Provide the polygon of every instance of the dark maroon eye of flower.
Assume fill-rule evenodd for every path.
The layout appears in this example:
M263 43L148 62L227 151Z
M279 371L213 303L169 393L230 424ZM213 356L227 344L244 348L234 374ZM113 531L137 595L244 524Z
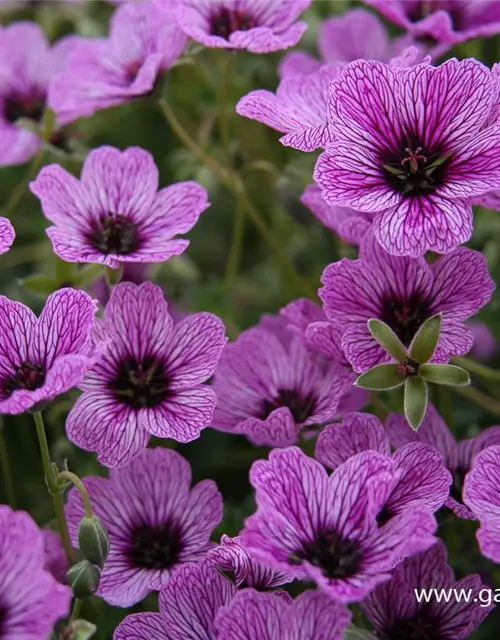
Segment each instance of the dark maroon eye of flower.
M223 6L214 13L210 19L210 34L228 39L231 34L236 31L246 31L257 26L255 18L244 11L240 10L234 10Z
M97 249L107 254L127 255L135 251L140 247L140 238L138 233L136 224L130 219L123 215L119 214L115 215L111 214L101 217L100 225L96 223L92 232L88 238L89 242Z
M397 623L392 629L384 631L382 635L383 640L447 640L439 631L438 621L433 620L426 612L423 608L415 618Z
M333 579L344 579L356 574L360 566L362 559L362 552L357 541L345 539L340 536L334 531L323 531L318 533L314 541L304 543L303 548L298 551L290 558L292 562L300 563L305 560L321 569L325 577Z
M450 496L460 504L464 504L463 503L462 493L463 489L466 475L470 470L458 467L453 473L453 483L450 490Z
M30 390L32 391L42 387L45 381L45 369L43 365L39 364L33 364L29 362L24 362L20 365L14 365L15 372L14 375L4 380L3 385L4 392L10 395L17 390Z
M135 409L147 407L152 408L158 406L168 395L169 380L165 372L163 364L151 356L138 363L134 358L125 359L119 365L116 378L111 384L111 388L117 399Z
M284 390L280 389L276 398L272 401L266 400L263 402L262 411L259 417L265 420L273 410L283 407L288 407L290 410L296 423L302 423L314 413L316 402L316 398L311 394L304 397L294 390Z
M383 160L383 168L389 182L394 189L409 197L417 197L430 193L444 183L446 170L450 155L427 151L416 141L402 143L401 152Z
M446 11L451 20L452 26L454 31L459 31L463 29L464 25L464 15L462 9L463 2L455 0L420 0L420 2L408 2L407 16L410 21L415 22L419 22L437 11Z
M428 303L416 295L408 300L396 300L387 298L382 304L383 311L381 319L392 328L403 344L408 345L412 340L418 331L420 327L431 315Z
M45 104L45 99L37 96L35 97L18 97L14 96L6 100L4 108L4 116L7 121L11 123L15 123L22 118L26 118L36 122L40 122L43 115Z
M127 555L134 567L139 568L162 570L168 569L176 564L182 551L181 534L177 527L169 523L155 526L142 525L133 530L131 534L131 546L127 551Z

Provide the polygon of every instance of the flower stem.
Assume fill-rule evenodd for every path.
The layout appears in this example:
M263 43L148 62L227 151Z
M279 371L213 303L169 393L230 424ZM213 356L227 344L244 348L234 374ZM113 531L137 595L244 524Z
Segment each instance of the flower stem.
M80 617L83 602L81 599L75 598L70 618L70 622L74 622L76 620Z
M236 208L236 213L233 230L233 236L226 266L225 283L227 291L231 289L234 283L237 274L241 256L241 252L243 244L245 220L244 211L241 203L240 202Z
M184 128L167 101L161 100L159 104L164 116L173 131L184 145L191 150L198 159L205 164L224 185L230 190L243 206L249 217L275 255L283 271L294 283L298 291L306 297L315 298L317 294L312 286L297 272L283 249L282 244L273 234L250 199L243 183L236 173L224 167L212 157L207 155L203 150Z
M63 478L67 480L73 484L77 488L81 495L85 510L86 517L91 518L93 517L93 510L91 504L90 498L85 486L79 477L75 474L67 470L64 470L58 473L58 478Z
M461 387L457 386L452 388L455 392L459 394L473 402L484 409L486 411L494 415L500 415L500 401L499 401L472 387L468 386Z
M2 475L5 491L5 495L8 503L12 508L16 508L16 499L11 467L3 431L4 430L3 419L0 415L0 466L2 470Z
M490 381L500 381L500 371L479 363L466 357L457 357L452 359L452 363L465 369L471 373L475 374L484 379Z
M229 101L228 97L231 78L234 65L234 61L236 57L232 51L227 52L223 50L222 53L227 57L227 61L225 61L225 68L221 87L219 105L219 122L221 139L225 153L227 166L231 167L232 163L230 143L230 134L228 112Z
M57 481L56 475L50 458L50 454L42 415L40 411L35 411L34 417L46 482L49 490L52 496L54 511L57 519L59 532L61 536L63 546L68 559L69 563L73 564L77 562L76 553L72 546L67 523L64 510L64 502L60 487Z

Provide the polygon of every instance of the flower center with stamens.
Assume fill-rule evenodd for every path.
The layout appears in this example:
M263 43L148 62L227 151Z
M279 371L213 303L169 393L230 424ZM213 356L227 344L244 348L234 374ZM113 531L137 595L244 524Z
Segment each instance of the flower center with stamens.
M41 121L45 106L45 97L36 96L30 97L25 96L21 97L13 96L6 100L4 107L4 117L8 122L13 124L22 118L29 119L37 123Z
M109 214L106 216L101 216L99 223L95 223L93 229L88 238L93 247L107 254L125 255L136 251L140 245L140 238L138 233L137 226L130 218L120 214L115 215Z
M398 622L392 629L384 631L381 636L383 640L446 640L444 636L440 633L437 621L433 620L423 608L413 619L405 621Z
M170 523L154 526L144 525L135 528L131 533L131 544L126 553L127 557L135 568L142 568L152 570L166 570L171 568L177 563L182 550L181 534L178 528Z
M211 35L222 37L227 40L232 33L236 31L246 31L257 26L257 23L254 17L244 11L221 6L217 11L213 13L210 19L210 24L209 31Z
M153 408L161 404L169 394L169 380L162 363L154 357L147 357L141 363L132 357L122 360L119 365L116 376L110 385L111 389L119 401L135 409L145 408Z
M305 560L318 567L322 570L324 576L331 579L344 579L352 576L356 574L361 564L363 555L361 548L356 540L344 539L335 532L326 530L318 533L315 540L303 543L302 549L298 550L290 559L293 562L300 564Z
M263 420L267 418L273 410L283 407L287 407L290 411L296 423L299 424L305 421L314 413L316 404L316 399L313 394L303 396L298 392L294 390L287 390L279 389L278 394L272 401L264 400L261 413L259 416Z
M17 390L28 390L32 391L42 387L45 381L45 367L40 364L35 364L28 362L24 362L19 365L14 365L15 373L3 381L3 389L6 394L10 395Z
M401 145L401 152L382 159L383 168L388 181L394 189L409 197L417 197L431 193L444 183L446 170L450 155L427 150L415 140L412 139Z
M414 295L406 300L402 300L394 299L389 296L382 302L382 315L381 320L389 325L404 345L409 345L421 326L431 315L429 305L426 300L417 295Z

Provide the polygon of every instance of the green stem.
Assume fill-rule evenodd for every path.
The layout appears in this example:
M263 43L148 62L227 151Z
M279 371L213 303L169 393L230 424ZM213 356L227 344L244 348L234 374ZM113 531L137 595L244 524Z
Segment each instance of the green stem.
M81 495L85 510L85 514L87 518L93 518L93 511L89 495L83 483L79 477L75 474L67 470L64 470L58 473L58 478L63 478L67 480L73 484L77 488Z
M484 409L486 411L494 415L500 415L500 401L499 401L476 389L468 386L460 387L451 387L455 392L473 402Z
M26 191L31 180L43 163L44 151L43 147L41 147L40 151L36 154L29 165L25 176L12 193L9 199L2 209L2 217L9 217L16 208Z
M242 248L243 244L245 220L244 211L241 203L238 203L234 224L232 241L226 267L225 279L225 283L227 291L230 291L236 278L240 262Z
M122 262L116 270L108 266L105 266L105 279L108 286L111 292L113 287L117 285L121 281L123 274L124 266Z
M452 399L451 388L444 385L437 385L437 395L439 411L442 417L450 429L453 430L453 404Z
M70 618L70 622L74 622L75 620L79 619L81 613L83 602L83 601L77 598L75 598Z
M500 371L487 366L465 357L457 357L452 359L452 363L465 369L471 373L489 381L500 381Z
M206 165L214 174L234 195L242 204L250 219L274 253L283 271L294 283L297 289L303 295L307 297L316 298L316 293L313 287L297 272L283 249L282 244L273 234L250 199L243 183L237 174L220 165L215 159L207 155L180 123L170 105L163 100L159 103L162 111L171 128L184 145L191 150L198 159Z
M236 57L233 52L227 52L223 50L223 55L227 56L220 94L219 109L219 118L220 132L222 144L225 151L227 165L231 168L232 162L230 143L230 135L228 111L229 104L229 90L234 63Z
M64 501L54 470L51 459L42 415L40 411L35 411L34 417L46 482L49 490L52 496L54 511L57 519L59 532L61 536L63 546L70 564L77 563L77 558L76 553L72 546L64 509Z
M2 470L2 475L5 491L6 498L8 503L12 508L16 508L16 501L13 477L12 476L12 472L4 435L3 417L0 417L0 466Z

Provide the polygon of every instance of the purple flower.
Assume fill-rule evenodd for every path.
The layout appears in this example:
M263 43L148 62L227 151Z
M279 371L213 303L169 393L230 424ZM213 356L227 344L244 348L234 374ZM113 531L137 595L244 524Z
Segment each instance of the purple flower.
M393 570L392 579L377 587L362 604L363 610L374 626L378 637L390 639L431 638L438 640L466 640L494 607L484 605L479 598L481 589L486 588L478 575L470 575L456 582L452 568L448 565L446 547L442 541L438 541L433 547L426 551L406 560ZM447 602L443 597L440 603L435 597L429 603L417 601L416 592L434 589L438 591L455 589L457 594L470 592L471 597L467 600L457 598Z
M35 182L30 185L32 192L39 197L46 217L54 224L47 231L57 255L68 262L85 262L100 263L116 268L123 262L162 262L182 253L190 243L186 240L176 239L176 235L185 233L192 228L209 205L206 190L195 182L181 182L158 191L158 170L150 153L140 148L132 147L122 152L114 148L105 146L91 152L85 160L80 181L56 164L44 167Z
M97 333L97 338L109 340L110 346L103 359L89 373L81 387L84 391L69 414L66 425L69 438L82 449L96 451L101 462L110 467L121 466L128 463L146 447L151 435L187 442L198 438L201 430L210 423L216 402L215 391L203 384L214 372L226 340L222 321L211 313L201 313L188 316L174 326L160 287L151 283L136 284L122 283L114 288Z
M182 30L189 36L206 47L215 48L245 49L253 53L269 53L289 48L297 44L307 28L307 23L296 20L300 14L310 6L312 0L271 0L265 3L253 0L182 0L177 3L176 16ZM168 2L160 2L168 7Z
M476 360L483 361L490 359L498 350L498 344L496 338L487 325L479 321L470 321L468 324L469 329L473 335L474 345L471 351L471 354Z
M423 322L437 313L443 313L441 334L434 361L447 362L449 357L467 353L473 345L473 336L464 323L490 300L495 285L488 273L487 262L482 254L465 248L459 248L429 265L424 258L410 258L389 255L376 241L372 233L367 233L361 241L359 260L343 259L328 266L323 273L322 282L324 286L319 292L327 318L343 329L342 348L355 371L362 372L381 362L387 361L389 357L373 338L368 330L367 321L372 318L381 320L389 325L405 345L409 345Z
M229 603L236 593L236 587L218 572L211 562L208 560L183 566L174 574L161 591L159 599L160 613L142 613L128 616L119 626L114 633L113 640L184 640L215 640L216 634L214 622L215 616L219 608Z
M348 207L338 206L328 204L322 197L320 188L316 185L308 185L301 197L302 203L310 209L317 219L319 219L325 226L333 231L344 241L355 245L359 245L366 231L372 227L373 216L367 213L356 211Z
M410 443L399 448L392 456L395 464L395 472L394 484L378 516L379 523L387 522L391 518L419 504L425 505L434 513L448 500L452 477L446 466L440 453L432 445L420 443ZM389 439L381 423L374 415L359 413L351 413L345 417L341 423L327 426L318 437L315 456L322 463L331 469L335 470L351 457L363 451L372 450L387 456L392 455Z
M27 120L36 126L40 123L46 106L49 83L63 65L71 39L64 39L51 48L42 30L37 24L29 22L18 22L0 29L0 135L2 142L0 149L0 166L23 164L35 155L43 143L38 133L30 128L21 125L20 120Z
M44 569L50 572L55 579L62 584L66 584L66 575L69 568L68 561L62 543L60 535L54 531L46 529L41 531L43 537L45 558L44 563Z
M498 80L495 74L474 59L459 61L453 59L436 68L424 63L411 68L390 66L377 62L357 61L346 66L340 79L332 84L328 123L335 133L335 143L320 156L314 176L329 204L351 207L374 215L374 228L378 240L389 252L399 255L421 256L428 250L445 253L469 239L472 231L472 213L471 198L500 187L500 126L494 124Z
M328 595L317 591L306 591L293 600L282 593L260 593L253 589L245 589L237 594L230 603L220 608L216 617L216 626L220 640L343 640L344 632L352 616L346 606L332 600Z
M480 521L481 526L476 534L482 554L496 563L500 563L500 502L498 489L500 477L500 440L497 439L495 446L489 446L478 453L469 472L465 477L463 497L465 503Z
M224 534L221 539L221 544L209 552L209 556L220 571L229 574L237 587L251 587L261 591L277 587L294 580L285 573L271 569L258 562L241 546L239 537L235 538L231 538Z
M287 329L285 320L278 318L267 318L261 325L242 332L236 341L226 346L218 366L213 386L218 398L212 426L221 430L245 435L256 445L285 446L297 442L300 433L304 427L321 424L333 418L336 414L339 401L350 382L342 365L327 361L310 351L302 339Z
M99 110L108 108L149 93L153 90L160 75L171 67L184 51L187 39L176 23L171 2L164 7L167 15L153 2L136 3L128 2L118 8L111 19L109 38L81 39L69 57L65 70L52 83L49 94L50 102L57 111L59 120L62 124L84 116L89 116Z
M8 219L0 217L0 254L7 252L13 244L15 237L15 231L12 225Z
M380 527L377 522L377 515L386 501L396 478L396 465L390 457L373 451L365 451L351 458L328 476L323 466L307 456L297 446L286 449L272 451L268 461L256 461L251 468L250 479L256 490L257 513L246 520L242 536L242 545L259 560L269 566L303 580L313 580L333 598L342 602L359 601L378 584L389 578L388 572L400 558L422 550L433 544L436 522L430 510L422 504L414 505Z
M496 0L431 0L415 0L411 1L403 0L363 0L368 4L375 7L386 17L399 26L407 30L414 38L419 39L434 46L433 51L434 55L441 55L455 45L475 38L491 36L500 33L500 3Z
M59 290L50 296L39 318L25 305L0 295L0 414L19 414L50 400L76 386L82 381L85 375L98 359L99 353L92 347L91 336L95 321L96 304L85 292L68 288Z
M433 405L429 404L426 415L418 431L413 431L403 416L395 413L388 416L386 423L386 429L392 445L398 448L410 442L420 442L432 445L441 453L447 467L452 474L454 479L450 496L446 502L446 506L452 510L457 516L467 519L474 519L474 513L463 503L462 494L464 479L478 453L494 444L500 444L500 426L494 426L486 429L473 438L457 442L445 423Z
M318 70L323 63L346 63L360 59L388 62L401 53L402 49L410 44L408 38L398 39L391 43L387 30L379 18L365 9L360 8L348 11L342 15L328 18L320 25L318 40L318 47L321 61L302 51L296 51L286 54L279 66L279 73L282 78L297 75L308 75Z
M5 640L45 640L50 636L56 622L69 613L71 602L71 590L54 579L50 572L44 569L44 541L40 531L30 516L23 512L14 512L8 506L0 505L0 639Z
M341 75L342 65L331 64L322 66L316 71L305 77L300 75L285 78L281 81L275 94L266 90L256 90L241 98L236 107L237 113L248 118L261 122L274 129L286 134L280 140L282 144L304 151L313 151L319 147L325 147L333 135L327 123L327 108L331 83Z
M146 597L150 592L160 590L181 565L202 559L213 546L209 541L213 529L222 519L223 498L212 480L205 480L191 488L191 471L189 463L179 454L171 449L145 449L127 468L113 470L109 480L99 477L89 477L84 480L96 516L101 519L110 536L110 553L104 565L98 594L110 604L125 607L131 606ZM84 506L78 491L74 489L70 492L66 512L72 540L77 544L79 524L84 515Z

